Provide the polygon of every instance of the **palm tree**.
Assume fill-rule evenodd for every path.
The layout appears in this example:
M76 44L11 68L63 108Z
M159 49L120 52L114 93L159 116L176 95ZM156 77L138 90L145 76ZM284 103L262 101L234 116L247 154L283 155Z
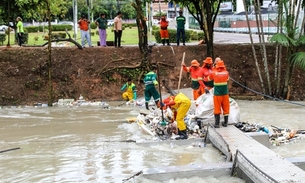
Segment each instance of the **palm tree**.
M300 68L305 70L305 63L304 59L305 53L303 52L299 52L298 49L300 46L305 45L305 36L301 36L300 30L303 30L297 27L297 23L298 19L297 20L296 12L300 12L300 8L303 6L304 8L304 0L302 2L283 0L278 1L280 8L282 5L285 11L283 14L282 21L277 23L284 26L279 26L280 31L271 37L270 41L281 45L286 48L287 56L285 72L284 81L283 91L281 94L284 98L289 99L290 93L291 78L293 74L293 71L296 66ZM304 17L303 15L302 26L304 23Z
M261 86L263 93L265 93L265 89L264 84L261 73L261 70L260 70L258 61L255 48L253 41L252 31L250 26L248 12L249 11L245 11L246 18L249 34L252 48L253 56L255 61L255 65L257 69L258 75L260 80ZM244 8L246 10L247 10L246 0L243 0Z

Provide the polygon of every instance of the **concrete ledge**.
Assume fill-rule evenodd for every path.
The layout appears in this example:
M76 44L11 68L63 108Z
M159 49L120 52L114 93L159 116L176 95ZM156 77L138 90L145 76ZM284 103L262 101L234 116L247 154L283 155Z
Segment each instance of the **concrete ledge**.
M210 176L219 177L225 175L230 175L230 172L232 167L232 163L215 163L213 164L201 164L193 165L179 166L175 166L161 167L144 169L143 172L143 177L154 180L159 181L166 181L175 178L181 178L202 177L206 177Z
M163 141L159 140L161 141L147 140L138 140L137 139L136 144L146 146L152 146L162 144L172 144L170 143L177 145L191 145L193 143L200 143L204 144L204 138L193 138L195 139L179 140L165 140Z
M248 135L246 136L250 137L257 141L268 148L270 148L270 143L268 134L264 132L247 132L243 134Z
M171 179L182 178L200 177L203 178L210 176L219 177L225 175L230 175L233 166L233 162L225 162L223 163L217 163L199 164L180 166L157 167L153 168L147 168L143 170L143 177L144 177L148 179L159 181L167 181ZM300 168L304 170L305 168L305 157L293 157L291 158L285 158L289 161Z

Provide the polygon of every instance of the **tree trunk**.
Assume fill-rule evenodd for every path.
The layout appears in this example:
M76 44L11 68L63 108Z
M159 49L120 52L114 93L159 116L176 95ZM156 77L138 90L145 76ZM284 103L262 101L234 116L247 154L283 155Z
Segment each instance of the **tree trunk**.
M10 1L8 1L8 38L7 47L11 47L10 44L10 26L9 28L10 22Z
M135 9L137 13L136 19L138 30L139 41L138 45L142 56L142 59L141 66L147 69L147 70L149 69L148 52L148 43L147 30L147 26L146 21L144 17L142 8L142 4L141 0L135 0L135 3L132 3L132 5Z
M260 8L260 4L259 0L256 0L256 8L258 11L258 16L255 17L258 17L257 21L259 24L258 29L259 33L261 36L260 42L261 48L261 52L263 60L265 73L267 81L268 89L268 94L270 95L272 94L271 90L271 84L269 72L267 56L266 51L265 41L264 34L264 27L262 21L261 11ZM262 29L259 32L259 27L260 28Z
M246 10L246 16L247 24L249 32L250 39L252 48L253 55L255 62L255 63L257 70L261 85L261 87L264 94L265 92L264 82L261 75L261 70L260 70L256 54L255 48L254 46L252 33L250 25L248 16L248 12ZM246 1L244 0L243 0L244 8L245 9L247 9L246 5Z
M275 77L276 83L275 88L276 86L275 96L279 97L280 95L280 88L281 76L282 68L281 70L282 62L282 45L277 45L276 50L276 57L277 57L275 61ZM277 33L282 33L282 25L283 7L282 0L279 0L278 4L279 9L278 10L278 20L277 29Z
M47 7L48 25L49 30L48 45L48 69L49 87L49 93L48 102L48 106L52 106L53 104L53 88L52 71L52 58L51 41L51 35L52 31L51 26L51 19L50 0L46 0Z

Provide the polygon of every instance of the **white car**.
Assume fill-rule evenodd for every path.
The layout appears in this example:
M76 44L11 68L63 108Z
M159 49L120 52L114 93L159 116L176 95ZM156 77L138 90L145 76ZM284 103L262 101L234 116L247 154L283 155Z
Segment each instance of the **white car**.
M114 20L107 20L107 25L110 26L114 25Z
M0 25L0 31L6 31L8 28L8 26L4 25Z

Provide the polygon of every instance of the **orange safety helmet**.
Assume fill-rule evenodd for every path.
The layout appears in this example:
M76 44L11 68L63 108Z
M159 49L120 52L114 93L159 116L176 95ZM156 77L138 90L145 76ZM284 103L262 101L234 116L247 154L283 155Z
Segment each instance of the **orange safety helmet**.
M210 57L206 57L206 58L203 62L203 63L210 64L212 65L213 63L213 59Z
M199 67L200 65L197 60L192 60L191 62L191 66Z
M216 64L216 68L225 68L224 61L223 60L219 60Z

